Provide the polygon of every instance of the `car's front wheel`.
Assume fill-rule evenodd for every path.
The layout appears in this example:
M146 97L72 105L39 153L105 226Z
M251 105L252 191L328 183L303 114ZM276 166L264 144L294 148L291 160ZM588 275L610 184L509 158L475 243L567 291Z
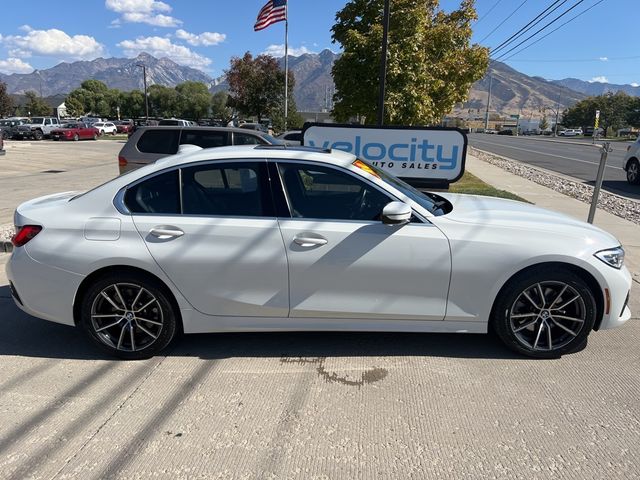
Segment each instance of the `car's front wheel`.
M640 163L635 159L633 159L628 162L626 174L628 183L633 184L640 184Z
M593 294L588 285L578 276L571 271L559 268L546 268L529 270L511 280L503 289L495 304L491 321L493 329L505 344L513 350L529 356L541 358L556 358L566 353L574 352L584 346L596 320L596 302Z
M142 359L151 357L165 348L175 338L178 327L177 313L170 299L170 295L164 286L142 275L133 274L117 275L112 274L101 278L88 288L82 300L80 323L81 328L96 345L111 354L126 359Z

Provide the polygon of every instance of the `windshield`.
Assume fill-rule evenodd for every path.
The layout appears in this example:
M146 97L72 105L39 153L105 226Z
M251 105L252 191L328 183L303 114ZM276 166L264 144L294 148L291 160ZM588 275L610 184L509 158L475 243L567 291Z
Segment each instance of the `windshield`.
M363 162L380 177L380 179L394 187L412 200L436 216L442 215L450 211L450 203L444 198L432 193L420 191L401 180L378 167L374 166L369 163Z

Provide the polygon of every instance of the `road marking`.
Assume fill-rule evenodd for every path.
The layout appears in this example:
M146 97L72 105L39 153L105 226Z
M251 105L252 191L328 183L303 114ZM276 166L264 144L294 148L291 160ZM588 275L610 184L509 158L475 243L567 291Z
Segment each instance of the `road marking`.
M493 146L500 146L504 147L536 154L549 156L573 161L595 165L599 165L599 162L595 162L569 157L548 153L541 152L524 148L511 146L504 144L498 144L475 139L474 141L482 143ZM623 168L610 165L606 165L606 167L618 170L623 170ZM524 161L520 161L524 163L529 163Z

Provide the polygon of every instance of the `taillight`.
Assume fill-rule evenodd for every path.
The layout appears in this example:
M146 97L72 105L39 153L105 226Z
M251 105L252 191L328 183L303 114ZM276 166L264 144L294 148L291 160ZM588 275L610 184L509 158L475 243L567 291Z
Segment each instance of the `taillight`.
M125 157L121 156L118 156L118 161L119 167L126 167L128 163L128 162Z
M25 225L17 230L16 234L12 237L12 244L16 247L20 247L26 244L38 234L42 229L42 227L37 225Z

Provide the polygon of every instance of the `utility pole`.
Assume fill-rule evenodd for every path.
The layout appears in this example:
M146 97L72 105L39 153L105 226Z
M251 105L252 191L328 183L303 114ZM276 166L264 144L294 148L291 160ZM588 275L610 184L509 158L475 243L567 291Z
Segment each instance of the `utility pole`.
M378 112L378 116L377 120L378 126L382 126L384 122L384 110L385 90L387 63L388 35L390 12L390 0L385 0L384 4L383 21L383 33L381 57L379 77L379 91Z
M143 70L144 95L145 99L145 112L146 122L148 126L149 118L148 95L147 91L147 87L146 66L143 64L137 64L137 66L142 68Z
M553 137L557 137L557 129L559 117L559 113L560 103L559 99L558 99L556 107L555 116L555 120Z
M488 97L486 110L485 119L485 133L487 129L488 131L489 119L489 114L491 98L492 86L492 75L490 75L489 78L490 79L488 93Z

